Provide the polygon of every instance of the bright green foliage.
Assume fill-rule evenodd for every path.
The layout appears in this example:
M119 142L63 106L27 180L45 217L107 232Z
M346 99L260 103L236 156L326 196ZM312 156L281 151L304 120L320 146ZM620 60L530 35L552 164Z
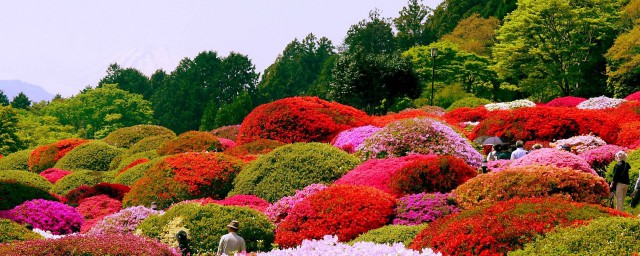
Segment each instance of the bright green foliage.
M569 227L557 229L542 236L538 236L535 241L525 245L523 249L508 253L511 255L632 255L640 251L640 223L639 219L618 217L611 217L607 218L600 218L593 220L586 226Z
M468 93L458 84L452 84L454 85L447 86L437 91L434 96L434 105L439 106L443 108L447 108L451 106L455 102L468 97L473 97L473 94Z
M117 84L118 88L127 91L131 93L138 94L142 95L145 99L149 99L151 93L151 89L150 83L148 78L138 70L133 68L128 68L124 69L120 67L117 63L113 63L108 67L106 76L100 80L98 88L106 84Z
M470 16L473 14L478 14L484 18L495 17L501 20L508 14L515 9L517 0L444 0L438 7L434 9L433 14L429 19L428 27L435 35L436 39L452 32L456 26L461 20Z
M106 143L115 147L124 148L129 148L139 141L145 138L153 136L170 136L175 137L176 135L174 132L164 127L153 125L137 125L129 127L121 128L117 130L112 132L102 140Z
M467 97L456 101L447 108L447 111L455 110L454 109L463 107L474 108L479 106L483 106L487 104L492 103L493 102L487 99L474 97Z
M626 162L630 164L631 168L629 171L629 175L632 187L635 183L633 182L637 181L640 169L640 150L635 150L628 154L628 159L627 157ZM613 161L614 162L611 162L607 168L607 173L606 171L605 177L609 183L610 182L611 182L613 178L613 169L617 162Z
M360 163L357 158L328 144L318 143L295 143L279 147L257 159L243 169L234 181L234 188L229 195L246 194L253 194L270 202L274 202L285 196L295 195L296 190L300 190L309 185L316 183L328 184L336 180Z
M453 42L458 45L461 50L483 56L489 57L491 52L491 48L495 43L495 30L499 28L500 24L500 21L494 17L490 17L485 19L476 14L471 15L471 16L460 21L456 27L451 33L444 36L441 40Z
M122 154L124 150L116 148L100 141L96 141L92 142L88 142L76 147L70 151L57 162L54 167L55 168L66 170L82 170L80 169L99 171L108 171L111 163L113 159Z
M32 149L28 149L26 150L22 150L8 155L0 159L0 170L19 170L28 171L29 169L28 164L28 160L31 153Z
M51 190L52 185L48 180L38 174L26 171L12 170L5 170L0 172L0 179L5 180L14 180L20 184L26 185L46 191Z
M67 194L70 191L82 185L92 186L102 182L102 172L93 171L85 170L80 170L72 173L64 177L56 182L52 187L50 191L52 193L63 196Z
M43 239L42 236L25 228L24 226L7 219L0 219L0 230L3 230L0 234L0 244L6 243L10 243L16 241L26 241L30 240Z
M130 164L139 159L145 158L150 160L153 159L157 158L158 156L157 152L154 150L149 150L151 151L147 151L134 154L130 155L122 155L118 158L120 159L115 159L111 162L110 166L110 170L121 170Z
M10 106L5 107L0 105L0 154L5 155L9 154L16 151L22 147L22 143L17 135L18 131L18 122L17 111Z
M376 229L370 231L359 236L349 243L364 242L371 242L381 244L385 244L403 243L407 247L409 246L418 233L428 226L426 223L421 225L412 226L396 225L389 225Z
M165 135L161 135L159 136L155 136L147 137L139 141L130 147L128 151L127 150L126 155L130 155L142 152L153 150L155 151L159 146L166 142L175 138L175 135L171 136Z
M608 83L614 93L614 96L622 98L638 90L638 84L640 84L640 20L639 18L637 24L629 31L619 36L615 41L613 45L608 51L606 55L608 61L607 74L609 78Z
M165 158L158 158L148 162L136 165L132 167L124 172L117 175L115 177L112 181L112 183L116 183L131 186L139 179L143 177L147 170L154 164L161 161ZM118 171L120 170L115 170Z
M228 233L226 225L236 219L239 223L238 235L245 240L247 252L269 251L274 240L274 234L275 226L268 220L267 216L262 213L247 207L234 207L211 204L201 206L195 203L183 203L173 207L161 215L153 215L144 220L137 228L141 234L157 239L167 244L177 247L176 233L181 230L186 231L191 241L192 253L217 252L220 237Z
M68 125L62 125L56 117L50 116L33 114L32 111L20 110L18 113L18 118L16 135L18 136L24 147L31 148L43 145L54 143L60 140L64 139L77 137L72 126Z
M431 9L423 4L422 5L422 0L409 0L407 5L399 12L399 16L393 20L394 25L398 32L396 36L399 48L403 50L406 50L416 45L426 45L431 40L429 32L426 28L427 15L431 14Z
M20 109L27 109L31 106L31 102L27 96L22 92L19 93L19 94L14 97L11 103L11 105L13 108Z

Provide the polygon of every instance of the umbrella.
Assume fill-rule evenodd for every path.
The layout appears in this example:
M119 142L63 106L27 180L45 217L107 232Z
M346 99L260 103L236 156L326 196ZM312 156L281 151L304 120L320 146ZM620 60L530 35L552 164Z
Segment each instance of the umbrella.
M486 139L485 139L483 143L481 144L486 145L494 145L501 144L504 142L498 137L490 137Z

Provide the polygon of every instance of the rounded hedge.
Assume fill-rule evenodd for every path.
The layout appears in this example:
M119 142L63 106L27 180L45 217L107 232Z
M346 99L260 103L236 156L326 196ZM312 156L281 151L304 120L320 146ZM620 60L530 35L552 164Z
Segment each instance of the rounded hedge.
M354 128L340 132L333 140L331 144L349 153L353 153L358 150L359 150L363 142L369 137L376 132L382 128L374 126L368 125Z
M296 191L295 195L291 196L287 196L282 198L276 202L268 206L264 212L274 224L278 225L280 223L286 218L294 207L301 202L306 198L323 190L327 188L327 186L323 184L311 184L303 189Z
M242 170L234 182L234 188L229 195L244 194L253 194L270 202L274 202L285 196L293 195L298 190L315 183L329 184L336 180L359 164L359 160L345 152L328 144L320 143L296 143L277 148L269 153L264 155L247 166Z
M38 174L26 171L10 170L0 171L0 179L5 180L15 180L17 183L37 188L42 190L47 191L51 189L52 185L48 180Z
M102 172L93 171L87 170L80 170L66 176L61 179L52 186L50 192L60 195L65 195L70 192L70 191L79 187L82 185L92 186L97 184L102 181Z
M372 125L379 127L383 127L391 123L401 120L405 119L422 118L430 118L439 119L440 116L422 110L416 109L411 109L396 113L389 113L383 116L372 116Z
M371 242L379 244L386 244L403 243L405 247L409 246L417 234L425 228L427 227L427 224L420 225L409 226L401 225L389 225L376 229L371 230L359 236L350 242L350 244L361 242Z
M124 168L129 167L129 168L134 166L131 164L141 159L145 159L149 160L157 158L158 156L157 152L154 150L150 150L152 151L145 151L130 155L121 155L121 157L119 157L113 160L110 164L110 170L115 170L122 171Z
M108 171L112 160L122 154L123 150L111 146L104 142L98 141L86 143L76 147L59 160L54 167L59 169L70 170L83 170L104 171Z
M121 173L117 174L111 182L126 185L131 186L141 178L142 178L147 171L155 164L162 161L165 158L158 158L144 163L138 164L128 169Z
M544 148L536 150L530 152L523 157L511 162L510 167L515 167L537 165L544 165L553 166L561 168L570 168L579 171L597 176L597 172L591 168L591 166L582 158L572 153L563 150L559 150L552 148Z
M84 221L84 217L74 208L59 202L49 201L41 199L35 199L23 203L10 210L7 214L7 218L21 224L28 223L35 228L42 230L49 231L54 235L69 234L80 231L80 228Z
M248 252L260 250L269 251L274 240L274 225L268 221L267 217L258 211L246 207L224 206L213 204L202 205L191 203L177 205L161 215L152 215L146 218L138 227L139 233L146 236L157 239L174 247L178 245L175 235L180 230L186 231L191 241L191 248L194 254L208 252L217 252L220 237L228 233L226 225L236 219L240 224L238 235L244 238Z
M159 208L163 209L175 202L204 197L211 197L215 199L223 199L232 188L232 182L243 166L242 162L237 158L220 153L191 152L167 157L153 166L131 187L131 191L123 198L123 206L149 205L155 201Z
M278 141L265 139L260 139L241 145L233 147L224 151L225 154L227 154L238 157L245 156L257 156L266 154L272 151L274 149L287 144Z
M393 221L393 224L400 225L418 225L424 223L432 222L444 216L456 213L460 211L455 200L455 196L449 193L445 194L439 193L421 193L419 194L408 195L398 199L396 210L396 216Z
M38 147L34 149L31 153L29 157L28 163L30 171L38 173L46 169L53 167L59 159L61 159L63 156L74 148L82 144L89 142L88 140L72 138L68 139L58 141L58 142Z
M175 137L176 135L175 133L167 128L161 126L153 125L137 125L135 126L127 127L118 129L112 132L103 139L103 141L112 146L120 148L129 148L141 140L148 137L157 136L168 136Z
M640 150L634 150L629 153L627 158L626 161L632 167L629 171L629 175L632 187L638 179L640 163ZM614 161L609 164L607 168L606 177L607 181L612 181L613 179L613 171L614 167L617 163L617 161Z
M101 195L105 195L113 199L120 201L124 198L124 195L130 191L130 187L120 184L114 184L102 182L92 186L83 185L71 191L65 195L66 200L67 199L66 203L73 206L77 206L81 200L90 197Z
M395 195L415 194L425 192L431 193L434 192L449 192L473 177L477 175L476 169L468 165L461 159L454 156L439 156L431 155L408 164L401 168L390 177L389 182L389 186Z
M533 242L526 244L523 249L509 253L509 255L573 255L634 255L640 252L640 223L639 219L616 217L595 219L585 226L571 227L557 229L546 234L542 237L539 237Z
M228 125L230 126L225 126L217 128L211 131L212 134L217 137L222 138L223 138L235 141L237 138L239 132L240 126L241 125Z
M316 97L291 97L258 106L246 117L241 125L236 143L243 144L260 139L271 139L287 143L302 142L329 142L341 131L368 124L369 118L367 114L352 107L333 102L324 101Z
M15 152L0 158L0 170L20 170L27 171L29 170L28 161L30 155L32 150L28 148L27 150L23 150Z
M0 211L4 210L8 210L27 201L35 199L42 199L54 201L58 200L46 190L23 184L12 179L4 179L0 178L0 195L2 195L0 202Z
M631 122L620 124L620 130L617 135L616 144L624 146L630 146L637 142L640 138L640 121L635 121Z
M107 215L115 213L122 209L122 204L121 202L106 195L99 195L95 196L89 197L83 199L79 201L77 208L78 212L84 216L85 221L81 227L81 232L85 233L88 231Z
M49 181L49 182L54 183L56 182L65 176L71 174L72 172L59 169L51 168L41 171L39 175L43 177Z
M447 111L451 111L456 109L465 107L468 108L474 108L488 104L492 103L492 101L487 99L474 97L468 97L456 101L447 108Z
M10 243L18 241L24 241L42 239L44 238L42 236L24 227L24 226L7 219L0 219L0 230L3 230L0 233L0 244L6 243Z
M175 138L177 136L164 135L155 136L147 137L139 141L130 147L126 154L131 155L142 152L151 151L156 151L162 144Z
M575 107L581 103L587 100L586 98L569 96L565 96L567 97L563 97L557 98L545 104L545 106L552 107Z
M197 152L208 151L219 152L223 150L222 145L218 138L207 132L194 131L190 131L182 134L175 138L164 143L157 148L157 154L161 156L171 155L180 153L191 152Z
M134 232L139 224L150 215L163 213L161 211L157 211L143 206L136 206L123 209L116 213L106 216L101 220L95 224L88 234L93 235L120 234L129 234Z

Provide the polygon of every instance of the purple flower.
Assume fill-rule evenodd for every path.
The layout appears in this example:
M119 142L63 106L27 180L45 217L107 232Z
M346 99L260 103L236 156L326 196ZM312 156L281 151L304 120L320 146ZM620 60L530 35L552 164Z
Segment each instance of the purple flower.
M350 129L342 132L337 135L333 142L333 146L337 147L349 153L353 153L361 148L362 143L369 137L374 133L381 129L381 128L369 125L367 126L363 126Z
M94 235L121 234L133 233L139 224L150 215L163 213L162 211L158 211L142 206L137 206L124 209L116 213L106 216L93 227L88 233Z
M393 225L419 225L423 223L431 222L446 215L459 212L455 199L451 194L435 193L432 194L424 193L409 195L399 198L396 210L397 217L393 221Z
M315 194L327 188L327 186L322 184L312 184L301 190L297 190L296 195L284 197L268 207L265 212L269 219L277 225L284 220L289 213L298 203L302 202L305 198Z
M29 223L35 228L48 231L55 235L68 234L81 231L80 230L85 218L73 207L57 202L40 199L27 201L7 212L3 213L4 216L20 224Z

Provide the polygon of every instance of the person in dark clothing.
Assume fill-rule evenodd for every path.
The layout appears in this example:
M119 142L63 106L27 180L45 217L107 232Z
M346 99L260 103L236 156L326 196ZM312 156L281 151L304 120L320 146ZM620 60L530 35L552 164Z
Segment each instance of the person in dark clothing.
M183 256L191 255L192 252L190 248L190 242L187 234L183 229L176 234L177 241L178 239L179 248Z
M613 170L613 179L610 185L610 191L615 191L616 203L616 209L622 211L623 211L624 198L625 198L628 188L630 184L629 171L632 167L625 161L627 158L627 154L623 151L618 151L615 156L617 162Z
M499 160L510 160L511 156L511 153L507 150L510 148L508 144L503 144L502 146L501 144L497 155Z

